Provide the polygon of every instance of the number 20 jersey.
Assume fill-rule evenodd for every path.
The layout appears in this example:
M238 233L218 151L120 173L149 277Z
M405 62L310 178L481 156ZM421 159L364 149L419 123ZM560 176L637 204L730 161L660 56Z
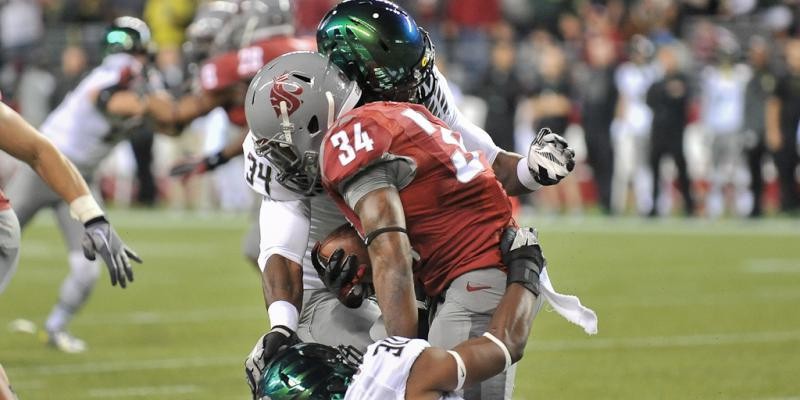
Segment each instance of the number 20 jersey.
M499 245L502 230L513 223L509 199L480 151L466 152L459 134L450 130L423 106L405 103L377 102L354 109L340 118L323 139L321 154L323 183L342 211L361 233L365 234L357 217L345 202L341 193L348 181L360 172L374 164L397 158L409 160L414 170L413 180L399 191L404 211L410 244L421 257L414 265L414 275L423 285L427 294L433 296L442 292L453 279L469 271L492 267L502 267Z

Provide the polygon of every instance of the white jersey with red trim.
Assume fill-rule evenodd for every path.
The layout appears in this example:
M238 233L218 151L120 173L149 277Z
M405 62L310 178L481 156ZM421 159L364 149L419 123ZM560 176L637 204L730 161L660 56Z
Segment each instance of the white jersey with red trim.
M413 365L419 356L430 345L427 341L420 339L410 339L396 336L384 339L369 346L365 353L358 372L349 386L344 400L405 400L407 382ZM450 393L446 393L440 399L445 400L463 400L462 398Z
M106 56L101 65L97 67L77 86L47 118L41 126L41 131L53 141L56 147L74 163L82 167L95 167L107 156L121 137L114 137L109 119L96 107L95 96L101 90L121 83L141 73L142 64L132 55L122 53Z

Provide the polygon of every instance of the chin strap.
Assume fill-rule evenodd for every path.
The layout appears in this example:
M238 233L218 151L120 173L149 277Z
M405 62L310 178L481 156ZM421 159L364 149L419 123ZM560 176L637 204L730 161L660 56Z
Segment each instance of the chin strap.
M374 241L376 237L384 233L393 232L401 232L407 234L407 230L402 227L395 226L393 227L389 227L379 228L367 234L364 241L365 246L368 247Z

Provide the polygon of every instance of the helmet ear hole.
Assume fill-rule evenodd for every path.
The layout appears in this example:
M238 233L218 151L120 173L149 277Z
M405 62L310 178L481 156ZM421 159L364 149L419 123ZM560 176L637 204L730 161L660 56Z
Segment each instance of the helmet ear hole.
M314 115L310 120L307 127L309 134L315 134L319 132L320 128L318 119L316 115Z

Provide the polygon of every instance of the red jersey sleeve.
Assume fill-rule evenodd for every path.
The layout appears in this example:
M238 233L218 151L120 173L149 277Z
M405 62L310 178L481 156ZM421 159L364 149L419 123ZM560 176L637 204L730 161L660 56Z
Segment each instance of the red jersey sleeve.
M363 112L357 109L344 116L328 131L323 140L321 154L322 176L324 185L329 192L340 193L344 184L358 173L367 167L383 159L384 155L388 153L392 143L393 135L390 127L370 112Z

